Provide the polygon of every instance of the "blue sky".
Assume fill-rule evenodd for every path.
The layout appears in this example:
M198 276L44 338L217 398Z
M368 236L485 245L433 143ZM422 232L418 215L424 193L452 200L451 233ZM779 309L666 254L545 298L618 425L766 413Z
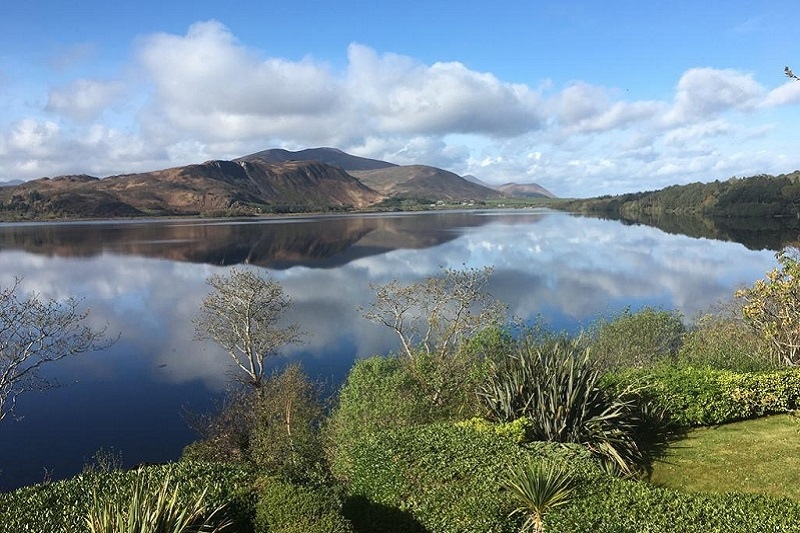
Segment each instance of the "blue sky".
M800 4L795 1L624 1L395 1L280 2L33 0L5 5L0 20L0 181L77 173L104 176L235 157L275 146L292 150L330 145L355 154L403 164L422 163L476 176L489 183L537 182L560 196L590 196L660 188L668 185L766 173L776 174L800 169L800 82L782 76L786 63L800 71Z

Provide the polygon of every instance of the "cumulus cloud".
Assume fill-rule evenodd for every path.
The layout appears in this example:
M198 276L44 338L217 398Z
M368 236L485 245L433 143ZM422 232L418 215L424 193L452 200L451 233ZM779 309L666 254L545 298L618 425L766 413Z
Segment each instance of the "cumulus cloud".
M437 166L462 174L473 174L487 183L537 182L561 196L585 196L638 190L646 179L649 187L720 178L719 171L738 175L766 161L756 172L783 172L800 165L792 146L773 142L791 119L773 109L800 104L800 82L790 81L771 90L759 84L751 74L729 69L691 68L679 76L673 94L652 100L631 100L629 93L583 80L511 83L490 72L477 71L458 61L424 63L413 57L378 51L364 44L351 44L346 50L346 62L340 69L313 57L289 59L248 47L218 21L194 23L184 34L159 33L141 37L134 46L133 64L120 67L121 79L92 79L85 77L41 91L19 90L9 98L6 130L0 132L0 179L30 178L67 173L116 174L186 164L214 158L232 158L275 146L293 150L316 146L334 146L354 154L404 164L418 163ZM86 47L76 47L74 57L87 53Z
M155 89L157 109L178 127L201 134L210 139L227 139L266 135L291 134L341 107L340 95L333 77L326 67L310 60L294 62L277 58L263 59L255 52L246 48L220 23L212 21L192 25L185 36L166 34L151 35L141 41L138 55Z
M47 104L45 110L58 113L79 121L86 121L98 118L107 107L121 98L125 92L125 85L119 81L111 81L105 82L83 79L79 79L64 87L56 88L50 91Z
M753 79L752 75L732 70L723 70L708 68L693 68L684 73L679 82L673 106L665 117L667 123L684 123L706 119L731 110L747 111L756 107L765 94L765 89Z
M541 100L538 94L525 85L504 83L491 74L476 72L457 62L437 63L429 66L418 63L409 58L392 54L378 55L374 50L362 45L352 44L348 51L349 65L347 79L350 94L357 110L372 118L372 123L382 131L421 134L478 133L501 137L523 133L541 127L543 117Z

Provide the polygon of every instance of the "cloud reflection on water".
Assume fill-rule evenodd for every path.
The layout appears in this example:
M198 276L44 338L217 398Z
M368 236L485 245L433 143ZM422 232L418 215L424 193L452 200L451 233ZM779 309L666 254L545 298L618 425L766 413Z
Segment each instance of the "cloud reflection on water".
M307 334L305 344L287 349L287 355L303 359L311 372L326 376L336 367L341 374L356 357L386 353L398 347L392 333L361 318L357 310L371 301L370 283L384 283L394 278L413 282L447 268L495 266L490 291L508 304L513 315L529 319L541 314L559 328L575 328L606 312L646 304L678 309L689 317L730 296L739 285L751 283L775 264L771 252L754 252L738 244L665 234L654 228L565 215L561 213L505 213L404 216L379 220L355 220L361 227L347 247L319 247L309 240L316 228L331 224L330 220L305 222L304 235L293 225L290 242L318 252L311 262L296 258L294 264L270 242L260 241L279 265L268 272L281 283L294 302L289 318L299 323ZM107 352L61 362L52 374L69 386L58 392L60 412L68 414L90 400L81 397L82 390L91 390L93 403L113 409L119 404L104 396L126 391L131 408L128 420L149 416L152 408L176 412L185 401L212 396L225 388L227 359L215 345L195 342L191 321L207 289L205 280L210 274L231 268L194 261L177 261L170 253L138 255L127 241L114 241L113 250L103 241L80 245L81 253L72 255L63 242L45 242L40 250L31 249L31 240L21 239L29 251L0 248L0 285L9 285L17 274L24 276L23 287L53 298L84 297L96 324L108 324L108 331L122 335L119 342ZM45 394L20 398L20 413L26 416L26 427L34 427L52 408ZM176 387L184 387L187 395L176 405L154 405L162 395L176 394ZM25 439L7 428L0 427L0 448L6 438ZM121 413L99 412L95 416L117 421ZM144 443L164 429L152 427L151 434L139 435ZM124 449L132 437L126 434L116 446ZM5 243L11 242L7 228L0 228ZM175 455L182 444L166 443ZM88 445L84 458L100 447ZM93 227L92 239L105 235ZM139 387L129 387L130 380L139 380ZM188 249L181 243L181 256Z

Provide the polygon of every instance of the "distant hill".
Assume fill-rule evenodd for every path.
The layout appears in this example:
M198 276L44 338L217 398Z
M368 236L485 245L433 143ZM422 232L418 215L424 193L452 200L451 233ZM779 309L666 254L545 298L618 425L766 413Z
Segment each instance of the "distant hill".
M70 217L103 218L125 216L211 214L216 213L247 214L265 211L296 212L319 210L362 208L382 200L383 196L363 184L339 168L316 162L290 162L275 164L256 161L209 161L204 163L146 173L115 176L103 179L82 175L39 179L14 187L0 189L0 214L16 218L45 217Z
M6 187L19 185L23 183L25 183L21 180L13 180L9 181L0 181L0 187Z
M12 186L0 187L0 220L47 218L101 218L173 215L244 215L268 212L300 212L360 209L400 201L458 202L503 197L503 193L487 186L474 177L468 180L446 170L424 165L401 166L383 161L355 156L334 148L311 148L294 152L281 149L264 150L229 161L218 160L150 172L101 178L85 175L73 175L39 179Z
M282 149L270 149L259 152L235 159L234 161L261 161L269 163L280 163L292 161L316 161L341 168L347 171L356 170L372 170L398 166L384 161L354 156L335 148L324 147L307 149L294 152Z
M433 167L421 165L412 165L408 166L396 166L388 168L366 171L351 171L350 173L371 188L389 197L402 197L425 198L436 200L483 200L502 196L499 192L470 182L451 172Z
M488 188L492 189L497 190L497 188L481 180L475 176L470 174L462 176L463 179L472 183Z
M800 214L800 170L791 173L774 176L764 174L745 178L732 178L728 180L672 186L659 190L567 201L559 204L559 208L581 211L616 214L634 220L641 216L656 216L664 214L695 215L710 217L760 218L771 217L797 218Z
M555 198L555 195L543 187L535 183L523 184L511 183L507 183L496 188L507 196L521 198Z

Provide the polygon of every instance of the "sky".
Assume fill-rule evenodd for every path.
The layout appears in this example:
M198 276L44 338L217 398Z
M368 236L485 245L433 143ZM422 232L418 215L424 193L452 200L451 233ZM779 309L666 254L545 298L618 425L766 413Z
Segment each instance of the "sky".
M184 1L8 0L0 10L0 181L82 173L100 177L238 157L272 147L293 150L324 146L399 164L428 164L491 183L538 183L560 197L586 197L657 189L674 184L789 172L800 168L800 82L784 76L785 64L800 70L800 1L672 1L403 0Z

